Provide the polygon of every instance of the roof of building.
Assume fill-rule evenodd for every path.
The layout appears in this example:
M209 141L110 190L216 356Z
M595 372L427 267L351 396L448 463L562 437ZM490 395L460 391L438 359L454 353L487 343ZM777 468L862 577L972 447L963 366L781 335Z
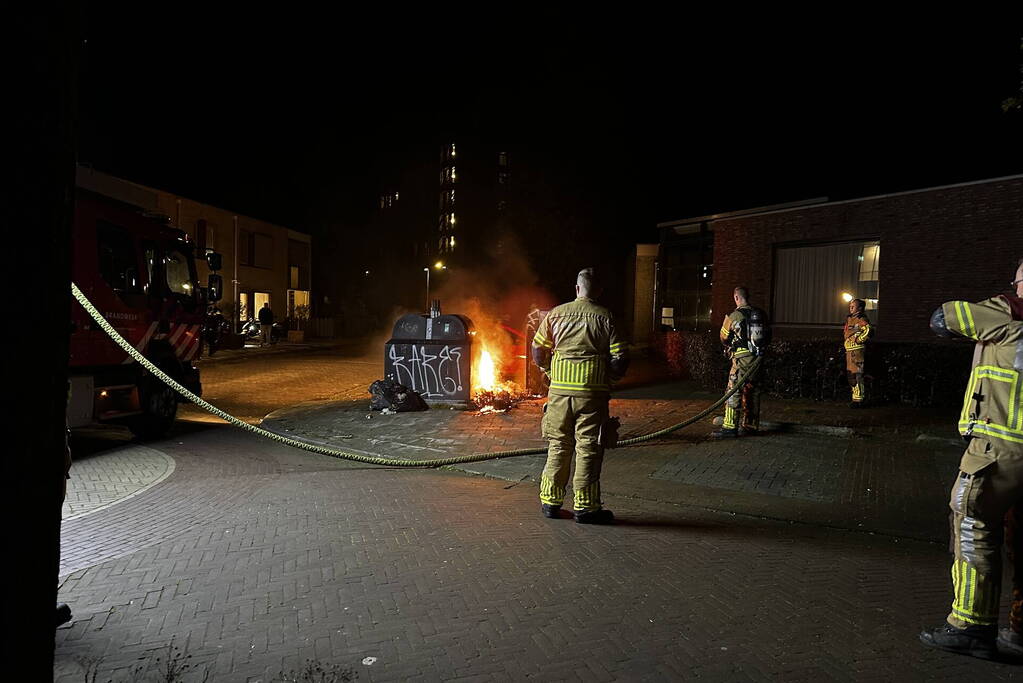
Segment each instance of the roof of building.
M763 215L796 210L812 207L833 206L850 203L869 201L898 196L949 189L953 188L1023 179L1023 174L1007 176L917 189L830 202L827 197L823 197L720 213L658 223L657 228L682 228L701 224L759 215Z

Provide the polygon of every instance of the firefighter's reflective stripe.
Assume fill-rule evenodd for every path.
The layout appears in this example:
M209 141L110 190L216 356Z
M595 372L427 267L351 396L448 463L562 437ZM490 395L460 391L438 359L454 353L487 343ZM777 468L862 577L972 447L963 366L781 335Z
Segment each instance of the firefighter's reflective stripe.
M748 355L752 353L749 349L742 347L734 349L732 354L733 358Z
M734 407L726 404L724 418L721 426L725 429L733 430L737 429L738 410Z
M609 350L610 354L615 355L620 354L626 349L626 345L624 342L612 343Z
M1023 443L1023 388L1019 371L987 365L978 365L972 373L959 423L960 434L980 434L1016 443ZM1007 406L1000 406L994 403L998 398L1005 395L1004 391L983 390L983 380L1002 383L1008 390ZM976 401L973 397L979 391L983 398L981 402L981 410L993 414L1005 414L1007 424L1001 424L984 415L974 414Z
M567 358L556 351L552 357L550 378L552 388L573 392L609 391L610 387L607 379L606 364L602 358Z
M998 622L998 602L1000 591L992 589L990 576L979 572L966 561L958 560L952 564L952 576L954 596L951 610L955 616L970 624L983 625L991 625Z
M599 480L593 482L587 486L574 490L574 509L579 512L591 511L600 509L602 505L600 494L600 485Z
M566 486L560 486L552 479L546 476L542 476L540 484L540 496L541 502L550 505L558 506L562 505L566 491Z
M544 348L549 349L553 348L553 342L546 338L540 330L537 330L534 335L533 340L533 345Z
M965 336L974 339L978 338L977 332L970 306L970 304L964 301L953 302L958 324L958 331Z

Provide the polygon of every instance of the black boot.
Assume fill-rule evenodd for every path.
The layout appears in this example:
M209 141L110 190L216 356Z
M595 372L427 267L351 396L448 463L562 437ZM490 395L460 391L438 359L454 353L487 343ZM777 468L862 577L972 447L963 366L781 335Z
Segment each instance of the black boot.
M552 519L561 519L561 505L552 505L544 503L541 507L543 516Z
M997 636L996 626L971 626L961 630L947 623L942 626L931 630L925 630L919 634L920 642L926 646L984 659L994 659L998 652L996 640Z
M738 436L738 430L734 428L730 429L723 428L711 433L711 437L716 439L735 438Z
M1023 659L1023 634L1011 630L1007 627L999 630L997 641L997 645L999 652L1016 659Z
M582 524L609 524L613 523L614 515L610 510L602 509L591 511L575 511L575 522Z

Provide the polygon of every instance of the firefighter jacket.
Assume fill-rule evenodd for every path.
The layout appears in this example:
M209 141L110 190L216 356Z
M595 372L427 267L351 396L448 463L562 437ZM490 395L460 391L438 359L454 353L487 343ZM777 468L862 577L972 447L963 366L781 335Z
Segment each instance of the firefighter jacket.
M748 326L744 323L752 307L744 304L725 317L720 332L720 340L729 350L732 359L748 355L753 353L749 347Z
M539 366L550 375L549 395L574 396L607 395L610 391L611 381L623 376L627 362L627 346L618 335L610 312L587 297L579 297L574 301L560 305L551 310L542 322L533 339L533 355Z
M1023 366L1021 348L1023 348L1023 315L1018 304L1013 305L1008 297L1001 296L974 303L959 301L946 302L941 306L947 331L978 341L974 361L959 422L959 432L965 436L970 435L999 440L1014 451L1023 447ZM1016 297L1012 297L1013 302L1020 302Z
M846 351L852 351L864 348L867 340L873 334L873 330L868 319L863 312L856 314L849 314L845 323L844 330L844 346Z

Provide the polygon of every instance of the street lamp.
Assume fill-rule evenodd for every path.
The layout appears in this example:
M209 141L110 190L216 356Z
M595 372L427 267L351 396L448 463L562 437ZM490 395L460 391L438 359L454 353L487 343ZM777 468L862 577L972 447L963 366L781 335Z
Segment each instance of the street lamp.
M426 274L426 310L429 311L431 306L430 293L430 273L431 269L428 267L424 267L423 270ZM434 264L433 268L439 271L448 269L447 267L442 261L438 261Z

